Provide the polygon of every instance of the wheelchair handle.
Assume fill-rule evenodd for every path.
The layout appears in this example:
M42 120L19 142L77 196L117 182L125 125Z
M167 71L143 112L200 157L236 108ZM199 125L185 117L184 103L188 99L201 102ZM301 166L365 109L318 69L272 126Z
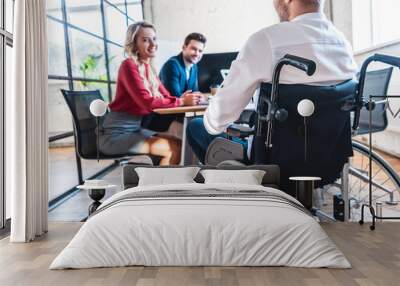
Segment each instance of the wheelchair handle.
M276 102L278 94L278 88L281 69L286 65L290 65L305 72L309 76L313 75L316 70L316 65L314 61L300 57L289 54L287 54L277 62L274 68L272 78L272 86L270 99L270 103L268 108L267 117L260 116L257 125L257 136L261 136L261 129L262 121L265 121L266 118L268 122L267 125L267 138L266 142L267 146L271 146L272 127L274 119L275 119L281 122L285 121L287 119L288 115L287 111L283 109L278 109ZM268 100L260 98L260 100L269 103Z
M375 54L372 58L373 61L376 61L384 63L400 68L400 58L398 57L391 56L380 54Z
M316 64L314 61L300 57L288 54L286 54L283 59L284 60L286 60L286 64L293 66L307 73L308 76L312 76L315 73L316 69Z

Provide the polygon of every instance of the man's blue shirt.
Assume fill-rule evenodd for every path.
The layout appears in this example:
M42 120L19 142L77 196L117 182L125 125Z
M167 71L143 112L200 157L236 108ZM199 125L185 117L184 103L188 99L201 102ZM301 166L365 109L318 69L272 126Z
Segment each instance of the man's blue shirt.
M198 69L196 64L192 65L190 71L190 75L188 81L186 74L186 67L183 59L182 52L178 55L170 58L163 66L160 72L160 78L162 82L167 89L173 96L180 97L185 91L190 90L195 91L199 91L198 84Z

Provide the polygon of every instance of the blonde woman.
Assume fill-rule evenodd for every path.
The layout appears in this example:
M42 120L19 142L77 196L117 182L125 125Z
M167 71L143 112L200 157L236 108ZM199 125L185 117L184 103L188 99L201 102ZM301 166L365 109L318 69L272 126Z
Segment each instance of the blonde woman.
M170 136L160 135L153 131L142 128L142 118L152 112L156 108L164 108L198 104L200 99L198 94L184 93L180 99L170 95L159 79L152 63L152 58L156 56L157 46L156 31L152 24L144 22L137 22L128 27L125 45L125 51L128 57L122 63L119 69L117 82L116 95L114 99L109 105L110 111L106 116L102 126L100 144L101 151L106 154L122 154L127 152L146 153L162 157L161 165L178 164L180 160L180 141ZM170 125L171 119L166 117L165 121Z

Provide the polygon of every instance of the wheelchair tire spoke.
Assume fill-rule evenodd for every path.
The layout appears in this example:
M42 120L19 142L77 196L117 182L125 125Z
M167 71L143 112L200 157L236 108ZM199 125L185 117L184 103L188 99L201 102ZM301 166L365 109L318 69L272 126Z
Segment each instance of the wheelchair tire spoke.
M372 181L382 170L383 172L383 169L379 169L372 177Z
M365 203L369 203L369 181L370 175L369 171L370 165L369 154L369 150L367 146L358 143L353 145L354 149L354 155L349 162L349 190L348 188L349 196L352 200L350 207L351 220L355 221L359 219L361 214L361 204ZM400 195L400 183L393 172L393 167L390 166L389 162L385 161L385 157L381 156L374 150L371 156L372 156L371 176L372 184L372 197L371 201L373 205L377 202L390 201L397 201ZM395 211L400 212L400 207L389 206L390 212ZM371 216L367 210L364 214L366 219L371 219Z
M389 177L382 183L381 184L381 185L385 185L390 179L390 177Z

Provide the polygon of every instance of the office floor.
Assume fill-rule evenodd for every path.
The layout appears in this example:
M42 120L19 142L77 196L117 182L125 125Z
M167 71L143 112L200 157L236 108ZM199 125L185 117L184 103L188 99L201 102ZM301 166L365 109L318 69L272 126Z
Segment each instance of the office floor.
M58 147L58 148L49 148L49 198L50 200L65 192L67 190L78 184L78 179L76 162L75 151L75 147ZM95 160L82 160L82 167L83 177L86 178L96 173L113 162L112 160L102 160L98 162Z
M51 148L49 153L50 161L50 194L68 189L77 184L76 166L74 148L72 147L66 147L62 148ZM56 208L49 212L49 220L54 221L79 222L87 216L87 208L92 202L85 190L81 190L67 200ZM106 198L118 191L122 190L121 174L122 170L120 166L102 178L117 186L115 189L107 190ZM95 160L83 160L83 168L85 177L95 173L113 161L100 161L100 164ZM333 194L339 192L339 189L332 188L325 196L325 204L321 209L329 215L333 215ZM400 216L400 205L394 206L384 205L384 214L388 216ZM392 164L399 174L400 172L400 159L383 154L382 155ZM365 192L367 192L367 185L365 185Z
M64 147L60 148L49 148L49 197L53 197L62 193L74 186L78 184L75 154L75 149L72 147ZM80 190L54 209L49 212L49 221L66 221L79 222L87 216L88 212L87 210L92 201L89 197L86 190ZM82 160L83 177L86 178L112 163L112 160L103 160L99 162L95 160ZM107 198L116 192L121 190L122 185L121 180L122 169L119 167L102 177L111 184L116 185L116 188L107 190L105 198Z
M348 270L336 269L313 269L278 267L128 267L74 270L48 270L49 265L59 252L63 249L80 227L82 223L51 223L47 234L31 243L23 244L10 244L8 238L0 241L0 285L4 286L31 285L29 286L61 285L128 285L145 286L214 285L240 286L285 285L344 285L348 286L357 285L380 285L384 286L399 285L398 273L400 273L400 223L392 223L386 222L378 225L376 231L370 231L367 225L362 226L352 223L321 224L323 228L351 262L353 268Z

